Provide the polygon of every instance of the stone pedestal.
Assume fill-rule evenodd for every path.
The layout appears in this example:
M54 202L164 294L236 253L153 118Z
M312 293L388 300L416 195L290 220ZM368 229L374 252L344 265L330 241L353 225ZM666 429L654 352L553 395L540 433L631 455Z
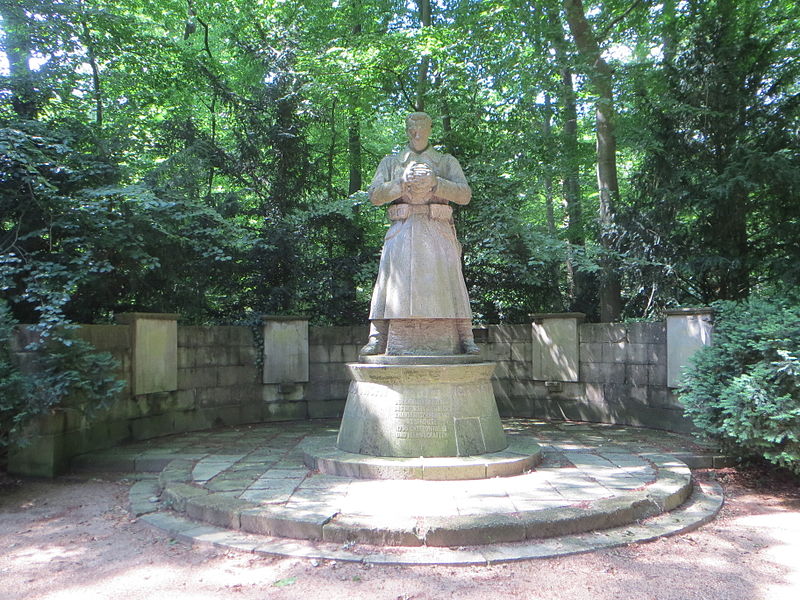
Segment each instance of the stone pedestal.
M348 363L352 379L337 443L338 450L357 454L388 457L445 457L470 456L502 451L507 447L490 380L495 364L460 356L460 363L437 364L437 357L395 357L391 364Z

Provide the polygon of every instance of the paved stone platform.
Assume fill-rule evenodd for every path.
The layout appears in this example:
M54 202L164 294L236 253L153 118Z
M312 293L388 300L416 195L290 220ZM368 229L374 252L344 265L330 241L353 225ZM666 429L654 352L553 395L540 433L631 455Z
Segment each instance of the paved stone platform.
M720 506L722 497L717 489L692 486L689 466L722 466L724 458L682 436L658 431L602 425L511 420L504 423L507 434L535 440L542 448L543 461L531 472L515 476L471 481L369 480L323 474L308 469L303 463L302 441L308 436L333 435L339 423L281 423L168 437L77 458L73 469L160 472L157 480L138 484L131 492L132 509L154 524L186 538L273 553L326 558L344 552L340 559L406 563L442 562L468 564L576 552L673 533L709 520Z

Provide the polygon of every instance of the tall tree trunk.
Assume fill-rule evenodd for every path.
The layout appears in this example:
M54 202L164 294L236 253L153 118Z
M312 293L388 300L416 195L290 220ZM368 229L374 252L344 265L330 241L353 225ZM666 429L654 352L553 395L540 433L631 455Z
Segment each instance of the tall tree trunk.
M668 65L672 65L676 54L677 36L677 25L676 4L675 0L663 0L662 5L662 30L663 64Z
M348 129L348 157L349 175L348 194L351 195L361 190L363 183L362 167L361 130L357 107L357 97L351 92L349 100ZM356 40L362 33L362 21L361 0L353 0L351 7L351 21L352 25L351 32Z
M415 110L420 111L425 111L425 98L428 88L428 75L430 63L430 57L424 54L420 59L417 82L416 93ZM431 5L430 0L417 0L418 14L420 23L422 28L430 27L432 22L431 17Z
M557 235L555 224L553 201L553 179L552 170L549 163L544 166L545 207L546 209L546 218L548 233L553 236ZM545 94L544 99L544 107L545 113L543 121L543 132L547 144L551 146L552 126L552 108L550 94Z
M601 233L600 243L609 252L611 251L614 219L614 208L619 196L616 162L616 139L614 129L614 109L612 69L602 57L601 49L587 20L581 0L564 0L563 4L568 24L576 45L586 67L586 73L598 96L596 104L597 178L600 204L599 211L599 221ZM619 321L622 307L620 281L616 263L607 255L601 265L603 271L600 293L600 315L603 322Z
M81 41L85 47L87 56L92 73L93 95L95 103L95 123L100 130L103 124L103 96L99 66L96 57L94 44L92 38L91 31L85 16L85 10L84 1L80 0L79 4L81 11L81 18L80 22L83 37Z
M350 113L350 122L348 128L348 149L349 177L348 194L351 195L362 189L362 156L361 147L360 124L354 111Z
M32 43L28 20L21 3L12 0L0 3L0 16L2 16L5 35L5 42L2 49L6 55L9 65L9 86L12 106L16 114L23 119L36 119L39 109L33 74L28 63L32 53Z

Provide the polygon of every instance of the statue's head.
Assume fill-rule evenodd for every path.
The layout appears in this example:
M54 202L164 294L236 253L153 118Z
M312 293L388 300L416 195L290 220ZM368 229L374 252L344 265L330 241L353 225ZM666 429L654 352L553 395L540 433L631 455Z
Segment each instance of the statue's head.
M410 114L406 119L406 132L408 137L409 145L415 151L420 152L428 146L428 142L432 129L432 120L428 114L423 112L416 112Z

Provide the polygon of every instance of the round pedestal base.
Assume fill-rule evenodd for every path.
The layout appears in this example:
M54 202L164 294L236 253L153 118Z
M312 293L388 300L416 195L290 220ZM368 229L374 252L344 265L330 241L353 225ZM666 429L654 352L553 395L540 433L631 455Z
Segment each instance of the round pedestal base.
M504 450L508 445L499 417L490 379L495 365L488 362L459 364L377 364L349 363L352 380L336 445L338 449L348 453L387 457L447 457L480 455Z

